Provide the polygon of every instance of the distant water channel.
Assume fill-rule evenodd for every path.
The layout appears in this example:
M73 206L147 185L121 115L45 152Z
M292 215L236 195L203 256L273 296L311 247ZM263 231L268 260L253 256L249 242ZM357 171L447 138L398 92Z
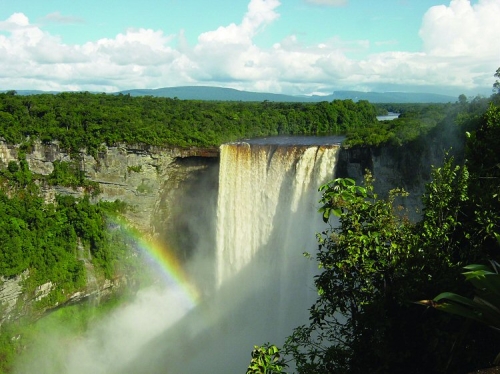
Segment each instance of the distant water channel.
M380 121L389 120L393 120L399 117L400 114L398 113L389 112L387 115L379 116L377 116L377 120Z

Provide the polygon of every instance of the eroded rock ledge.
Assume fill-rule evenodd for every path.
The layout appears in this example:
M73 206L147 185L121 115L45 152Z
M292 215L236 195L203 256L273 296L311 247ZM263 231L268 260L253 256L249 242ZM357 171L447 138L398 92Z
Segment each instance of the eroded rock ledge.
M140 145L121 145L110 147L102 146L96 157L92 156L81 151L78 160L80 169L84 171L87 178L99 183L102 192L96 199L107 201L121 200L128 204L130 208L126 218L132 222L141 230L154 234L154 219L163 218L151 213L163 208L159 204L164 200L165 188L173 188L172 183L177 186L176 180L183 179L191 172L206 168L217 160L219 155L219 148L195 148L161 147ZM26 159L32 172L41 175L49 175L54 169L53 162L57 160L67 162L74 161L67 151L61 149L57 141L46 144L37 141L26 151ZM17 161L20 149L20 145L12 145L0 140L0 168L6 167L10 161ZM55 195L59 193L79 196L83 195L83 190L57 186L51 187L41 186L47 202L53 201ZM181 162L181 159L192 158L194 162Z

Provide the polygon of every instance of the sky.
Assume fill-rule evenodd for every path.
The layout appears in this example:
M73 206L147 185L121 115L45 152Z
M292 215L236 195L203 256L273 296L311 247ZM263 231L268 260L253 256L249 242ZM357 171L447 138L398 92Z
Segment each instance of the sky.
M470 96L491 94L495 71L500 67L500 0L175 0L71 0L0 0L0 90L34 90L112 92L129 89L186 86L217 86L257 92L267 92L297 95L323 95L342 90L385 92L430 92L457 96L462 93Z

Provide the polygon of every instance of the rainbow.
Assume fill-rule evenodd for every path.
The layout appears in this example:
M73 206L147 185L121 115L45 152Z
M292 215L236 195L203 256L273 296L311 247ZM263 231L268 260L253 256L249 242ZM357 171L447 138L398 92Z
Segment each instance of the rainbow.
M118 217L113 217L107 216L108 220L113 224L119 226L128 239L132 240L134 246L141 254L145 256L148 262L162 277L165 283L169 287L174 287L182 293L190 309L198 305L200 298L200 293L194 284L190 279L179 261L173 252L164 244L148 238L138 230L134 228L123 219Z

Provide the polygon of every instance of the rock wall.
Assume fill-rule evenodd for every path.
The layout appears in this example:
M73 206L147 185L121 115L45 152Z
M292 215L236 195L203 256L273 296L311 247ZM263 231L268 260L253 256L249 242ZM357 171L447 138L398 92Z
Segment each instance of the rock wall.
M18 299L22 296L22 282L26 279L28 275L28 270L17 276L9 278L0 277L0 324L6 320L13 318L21 313L16 310L17 303Z
M158 234L158 219L169 218L168 200L171 195L171 190L179 187L180 183L192 173L196 173L212 167L217 163L218 155L218 149L204 149L194 148L188 149L155 147L143 145L128 146L102 147L96 158L83 152L80 153L80 167L85 173L87 178L99 183L102 192L96 199L107 201L121 200L128 204L130 208L126 216L137 228L154 236ZM45 144L35 141L33 145L26 153L26 159L32 172L43 175L49 175L54 169L53 162L57 160L67 162L71 161L70 155L59 147L57 142ZM17 161L19 152L19 145L11 145L0 140L0 168L6 167L11 160ZM57 186L53 187L42 187L42 191L45 195L47 201L52 201L57 193L70 194L78 196L83 195L83 190ZM188 158L192 162L185 162Z
M374 186L375 192L382 197L386 197L390 189L403 188L410 194L407 198L399 199L398 203L404 206L407 210L409 217L415 220L421 216L422 203L421 199L425 191L425 186L431 179L432 166L438 167L442 165L445 157L445 148L437 143L432 143L425 147L412 144L402 147L363 147L343 148L339 156L339 163L336 176L352 178L361 183L366 170L370 170L375 179Z
M185 149L127 145L129 146L102 147L96 158L81 151L79 155L80 167L89 179L99 183L102 193L94 199L109 201L120 200L125 202L129 207L125 218L138 229L150 236L162 241L170 241L169 245L179 246L183 244L175 233L184 229L184 236L191 237L191 246L196 244L193 231L188 223L194 215L207 219L208 217L196 213L196 207L186 203L186 196L197 197L214 200L216 188L212 181L217 179L206 177L218 171L218 149ZM12 279L0 278L0 323L7 319L15 319L30 302L45 297L53 286L49 284L39 286L33 300L22 292L22 281L30 274L25 273ZM57 142L46 144L35 142L32 146L26 150L26 159L32 172L41 175L49 175L54 169L53 162L57 160L69 162L71 158L69 154L60 148ZM105 293L123 284L125 280L104 280L97 291L88 289L69 296L68 302L75 302L92 296L94 292ZM19 145L12 145L0 140L0 168L5 168L10 161L17 161L20 150ZM40 186L47 202L53 201L57 194L69 194L82 197L84 191L80 188L75 189L57 186ZM187 253L193 249L188 247Z

